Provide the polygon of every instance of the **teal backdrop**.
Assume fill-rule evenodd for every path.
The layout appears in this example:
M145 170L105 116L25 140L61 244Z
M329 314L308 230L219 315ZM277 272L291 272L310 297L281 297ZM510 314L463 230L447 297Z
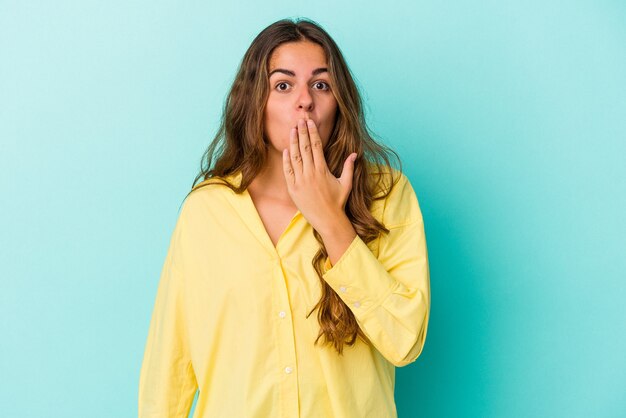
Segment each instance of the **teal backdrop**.
M308 17L322 24L337 41L362 90L369 124L380 140L397 150L417 194L425 221L431 272L432 310L425 350L415 363L397 370L396 397L399 417L626 417L626 247L625 242L626 68L626 3L622 1L499 1L269 2L147 1L0 1L0 241L0 414L4 417L136 417L138 377L159 275L180 204L197 172L201 155L215 132L226 93L246 48L261 29L283 17Z

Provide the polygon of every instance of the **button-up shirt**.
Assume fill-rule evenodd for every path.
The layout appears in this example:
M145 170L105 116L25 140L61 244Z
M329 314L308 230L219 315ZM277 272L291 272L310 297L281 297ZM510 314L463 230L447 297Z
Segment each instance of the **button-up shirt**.
M369 342L358 337L352 346L345 345L341 355L321 337L315 346L319 328L317 311L306 317L321 296L321 282L311 262L319 247L311 226L298 210L274 247L247 189L239 194L222 185L214 177L199 183L184 201L172 234L160 277L139 379L138 408L140 418L187 418L198 389L194 418L397 418L394 398L395 368L412 363L421 353L426 339L430 306L429 270L423 220L416 195L406 176L392 169L401 178L387 197L373 202L369 211L391 231L366 244L358 234L333 266L326 256L323 278L351 310ZM240 185L241 172L225 177L233 184Z

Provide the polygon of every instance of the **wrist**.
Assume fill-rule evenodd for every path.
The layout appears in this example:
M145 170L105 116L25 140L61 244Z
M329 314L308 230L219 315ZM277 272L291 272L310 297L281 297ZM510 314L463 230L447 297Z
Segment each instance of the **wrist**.
M323 239L326 237L337 235L353 235L357 233L353 226L346 214L343 211L339 213L331 215L326 218L326 221L317 228L315 228L322 238Z

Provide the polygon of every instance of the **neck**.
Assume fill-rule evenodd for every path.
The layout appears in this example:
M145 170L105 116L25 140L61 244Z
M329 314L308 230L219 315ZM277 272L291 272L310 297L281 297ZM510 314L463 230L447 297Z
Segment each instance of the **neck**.
M288 191L283 169L282 153L274 149L270 148L267 157L266 165L252 181L249 186L248 189L251 194L259 193L272 198L276 200L288 203L293 203Z

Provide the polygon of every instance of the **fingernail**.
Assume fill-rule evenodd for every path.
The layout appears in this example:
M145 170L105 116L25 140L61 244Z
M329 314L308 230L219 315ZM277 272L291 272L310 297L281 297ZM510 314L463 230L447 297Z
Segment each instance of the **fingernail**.
M356 160L357 156L358 155L354 154L351 159L352 159L352 163L353 162Z
M314 125L314 123L312 119L308 119L307 121L307 125L310 127L313 127Z

